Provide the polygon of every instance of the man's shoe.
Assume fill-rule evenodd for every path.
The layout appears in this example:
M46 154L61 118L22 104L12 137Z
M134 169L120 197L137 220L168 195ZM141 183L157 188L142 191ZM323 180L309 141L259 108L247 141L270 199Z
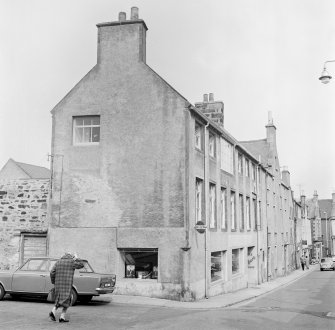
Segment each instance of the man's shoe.
M56 318L53 312L51 311L49 314L49 316L52 321L56 321Z
M69 320L62 318L61 319L60 317L59 322L69 322Z

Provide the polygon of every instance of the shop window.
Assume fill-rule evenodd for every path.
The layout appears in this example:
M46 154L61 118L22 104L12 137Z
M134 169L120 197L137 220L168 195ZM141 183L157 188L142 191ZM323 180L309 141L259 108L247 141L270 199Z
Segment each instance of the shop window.
M232 252L232 275L237 274L241 272L241 253L242 249L233 249Z
M225 277L226 254L226 251L218 251L216 252L212 252L211 255L211 282L212 282L224 279Z
M121 256L125 263L125 278L150 279L158 279L158 249L122 249L121 252Z

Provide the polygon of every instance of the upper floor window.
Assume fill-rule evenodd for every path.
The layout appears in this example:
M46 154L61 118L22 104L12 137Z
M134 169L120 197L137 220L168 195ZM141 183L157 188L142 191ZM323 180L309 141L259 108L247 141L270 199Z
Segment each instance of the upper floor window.
M84 144L98 144L100 140L100 116L84 116L80 117L73 117L73 145Z
M195 147L200 150L202 150L202 129L201 125L196 122L195 123Z
M243 173L243 159L242 154L239 153L238 156L238 173L242 175Z
M235 203L235 192L231 191L230 197L230 201L231 219L231 230L236 230L236 208Z
M252 163L251 166L252 167L251 172L251 176L252 180L254 180L255 182L256 178L256 168L255 164Z
M212 157L216 157L216 148L215 139L215 135L211 133L209 133L209 155Z
M239 196L239 200L240 216L240 229L243 230L244 230L244 201L243 196L241 193Z
M201 221L202 219L202 180L197 178L196 177L195 201L195 205L196 207L195 212L196 222Z
M209 214L210 224L210 228L215 228L216 226L216 187L214 184L210 184L209 189Z
M226 190L225 188L221 188L221 195L220 202L221 208L220 206L221 214L221 228L225 230L226 228L227 230L227 211Z
M250 230L251 228L251 220L250 203L250 198L248 197L246 197L246 224L247 230Z
M234 172L234 168L233 163L234 165L233 158L233 145L232 145L228 142L222 138L220 139L221 143L221 157L220 155L221 161L221 169L229 173L233 174Z
M245 162L245 168L246 176L249 177L250 177L250 173L249 160L246 159Z

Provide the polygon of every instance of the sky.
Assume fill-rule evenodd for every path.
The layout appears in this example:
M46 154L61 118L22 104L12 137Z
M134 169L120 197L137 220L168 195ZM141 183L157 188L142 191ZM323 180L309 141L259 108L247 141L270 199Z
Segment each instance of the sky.
M202 101L204 93L214 93L214 99L224 101L225 129L240 141L260 139L265 138L268 112L272 113L273 121L277 129L277 143L280 165L288 167L291 175L291 186L297 199L302 192L309 198L317 191L320 199L329 199L335 191L335 99L335 62L327 64L327 70L334 78L327 86L318 80L325 61L335 60L335 0L173 0L166 1L150 0L0 0L0 169L11 158L17 161L41 166L50 167L47 156L50 152L52 119L50 111L96 63L97 45L97 23L117 21L119 11L125 11L130 18L130 7L135 6L139 8L139 17L145 21L147 26L147 64L151 67L192 104Z

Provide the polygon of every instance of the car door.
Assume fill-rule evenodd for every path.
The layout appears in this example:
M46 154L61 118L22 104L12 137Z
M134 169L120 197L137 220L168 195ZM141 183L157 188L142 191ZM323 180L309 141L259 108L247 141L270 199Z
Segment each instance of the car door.
M46 293L46 279L49 275L48 270L48 259L37 259L33 258L35 259L30 259L20 268L13 274L12 285L12 292L31 293Z
M97 294L96 288L98 287L100 282L100 278L98 274L96 274L88 263L87 261L83 261L84 265L84 268L78 269L75 270L74 277L74 286L76 287L78 294L88 294L86 295L93 294Z

